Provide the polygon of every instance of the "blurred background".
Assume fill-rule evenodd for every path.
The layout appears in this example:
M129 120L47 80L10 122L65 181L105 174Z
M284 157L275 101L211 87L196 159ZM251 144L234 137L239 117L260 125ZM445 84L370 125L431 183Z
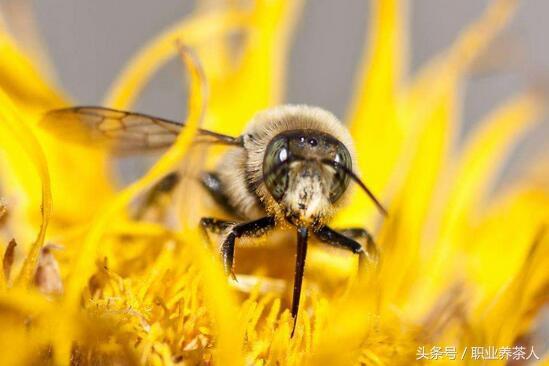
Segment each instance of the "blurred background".
M38 24L36 31L45 42L60 85L80 104L99 104L110 84L129 59L148 40L189 13L196 3L190 0L165 0L159 2L128 0L43 0L37 1L1 0L5 14L18 14L14 9L32 5ZM321 106L332 111L339 117L344 117L353 88L353 81L366 39L369 4L367 0L309 0L297 28L290 59L286 101L293 103L306 103ZM549 4L547 0L523 0L518 13L508 28L480 61L471 77L465 96L462 138L486 112L492 109L501 101L520 90L539 84L548 88L549 72L549 47L547 43ZM410 73L414 73L427 61L450 44L465 26L479 16L488 2L484 0L409 0ZM138 111L179 120L184 116L185 97L180 65L176 59L160 72L141 98L137 106ZM544 123L529 135L517 150L503 173L503 178L517 174L524 162L541 153L549 146L549 123ZM14 17L12 27L15 31L26 26L27 19Z

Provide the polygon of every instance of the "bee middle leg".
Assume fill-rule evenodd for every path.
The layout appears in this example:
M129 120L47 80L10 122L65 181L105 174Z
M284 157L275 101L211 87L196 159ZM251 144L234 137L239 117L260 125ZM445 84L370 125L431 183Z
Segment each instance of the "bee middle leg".
M237 238L246 237L259 237L275 227L275 218L267 216L253 221L235 224L234 222L225 221L212 218L205 218L201 219L201 225L205 230L220 234L224 232L227 232L226 236L221 247L224 270L226 275L230 275L234 278L233 266L234 262L234 254L235 242Z
M326 226L322 226L314 231L315 236L321 241L327 244L352 251L354 253L359 255L359 267L362 268L368 263L376 263L377 259L377 250L370 234L366 230L360 229L346 229L341 231L337 231ZM367 242L367 248L365 249L360 243L355 240L356 239L366 238Z
M147 214L153 207L162 205L162 197L163 197L172 193L180 181L181 177L177 172L173 172L166 175L151 188L143 201L137 209L135 215L135 219L143 219Z
M205 238L209 243L210 241L208 234L209 232L215 234L221 234L226 231L229 227L233 226L237 223L231 221L227 221L209 217L204 217L206 218L201 218L200 222L200 226Z
M234 208L230 203L225 191L224 187L218 175L214 172L204 172L200 178L200 181L202 185L207 191L213 199L223 210L229 214L234 215L236 214Z

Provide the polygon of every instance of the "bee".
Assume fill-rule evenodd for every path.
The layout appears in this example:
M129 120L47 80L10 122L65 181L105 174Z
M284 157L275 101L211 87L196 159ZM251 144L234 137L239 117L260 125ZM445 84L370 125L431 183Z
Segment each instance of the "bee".
M199 129L195 140L230 145L215 170L201 173L200 183L220 206L235 217L235 222L211 217L202 218L199 223L204 233L222 234L221 255L225 273L234 277L233 266L236 240L247 237L259 237L281 225L296 228L297 250L291 311L295 323L297 318L309 236L311 234L324 243L349 250L359 256L359 267L377 254L372 236L363 228L336 230L327 225L335 212L348 199L350 182L354 182L370 197L382 214L388 214L380 202L361 180L356 172L356 161L352 137L343 124L331 113L321 108L303 105L284 105L258 112L251 120L242 135L234 137L203 129ZM98 107L76 107L48 112L45 121L68 120L72 119L87 126L94 134L116 140L115 149L120 152L130 152L161 149L171 146L184 124L147 115ZM177 180L177 172L165 178L165 186L172 187ZM358 242L366 238L366 249Z

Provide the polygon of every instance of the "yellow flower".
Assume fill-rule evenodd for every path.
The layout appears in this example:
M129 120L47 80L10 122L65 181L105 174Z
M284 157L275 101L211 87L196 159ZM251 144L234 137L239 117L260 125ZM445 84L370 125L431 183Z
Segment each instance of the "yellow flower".
M502 191L490 195L490 187L510 149L544 115L544 95L530 89L509 99L482 120L463 146L455 147L454 137L459 126L461 93L472 64L513 14L517 1L496 0L460 35L456 42L413 76L405 75L407 47L404 4L398 0L373 0L369 45L360 70L347 122L356 141L360 171L367 172L367 183L389 203L390 218L379 224L377 240L382 252L379 267L357 277L353 258L312 243L308 260L303 299L295 336L290 338L292 322L288 307L294 251L293 243L281 239L280 244L238 249L237 260L239 283L231 285L221 272L216 253L209 252L196 227L196 212L209 208L198 205L189 213L190 185L178 210L181 228L133 219L129 206L163 176L194 154L190 141L201 119L205 128L237 136L254 112L282 102L287 55L293 28L304 4L298 0L256 0L251 7L232 6L193 14L145 45L120 75L105 98L105 105L128 110L157 69L178 53L175 40L196 50L207 77L208 98L197 61L186 52L182 57L190 78L187 126L176 142L142 178L117 193L109 172L108 152L68 142L59 134L76 133L64 127L46 131L38 122L44 111L73 103L45 80L7 32L0 28L0 242L7 247L0 284L0 364L148 364L153 365L190 364L369 365L473 363L472 354L459 358L473 347L496 347L500 352L528 342L549 289L549 197L545 169L539 162L532 165L539 179L527 177L508 184ZM336 218L337 224L374 227L376 217L371 203L359 192ZM244 35L238 56L230 45L230 34ZM63 246L58 250L42 248L47 242ZM439 360L431 356L442 349L446 352ZM491 364L507 364L504 355ZM63 285L63 293L49 290ZM458 360L448 359L454 349ZM42 286L48 280L58 286ZM43 276L37 282L36 268Z

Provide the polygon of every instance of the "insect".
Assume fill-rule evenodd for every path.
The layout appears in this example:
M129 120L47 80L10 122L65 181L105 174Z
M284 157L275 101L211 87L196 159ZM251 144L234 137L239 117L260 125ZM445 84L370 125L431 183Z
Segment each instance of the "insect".
M256 113L241 136L233 137L202 129L198 131L196 140L229 145L229 149L221 159L216 170L203 173L200 178L202 185L215 201L239 221L226 221L211 217L202 218L200 224L205 232L222 234L221 256L225 273L234 276L233 269L235 243L239 238L260 236L280 225L289 225L296 228L297 242L297 252L291 313L294 319L294 330L298 312L309 234L313 235L320 241L330 245L350 250L359 256L359 266L376 253L375 245L370 234L363 228L336 230L327 225L337 209L349 194L349 186L352 181L363 189L382 213L387 212L354 171L356 164L352 139L346 128L330 113L320 108L302 105L284 105ZM116 143L115 149L120 152L131 152L165 148L174 142L184 124L142 114L97 107L76 107L48 112L45 120L74 120L87 126L96 135L114 139ZM359 242L362 238L366 240L366 249ZM173 185L174 174L167 178Z

